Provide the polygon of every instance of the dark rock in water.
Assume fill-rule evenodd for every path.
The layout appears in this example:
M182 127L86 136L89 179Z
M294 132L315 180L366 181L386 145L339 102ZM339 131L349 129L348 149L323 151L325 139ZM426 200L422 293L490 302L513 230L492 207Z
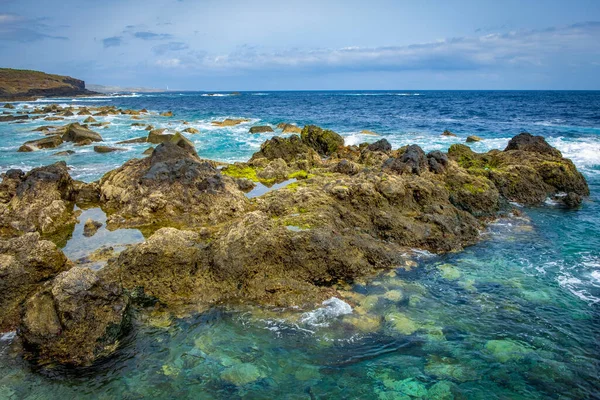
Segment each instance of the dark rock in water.
M7 103L2 107L8 109L13 109L15 108L14 105L10 104L11 103Z
M406 173L419 175L428 170L428 163L427 158L423 150L417 145L409 145L402 155L397 158L389 158L384 164L384 169L387 169L396 174L402 174Z
M44 118L44 121L61 121L65 119L66 118L60 117L56 117L51 116Z
M456 137L457 135L448 130L444 130L444 133L443 131L442 136Z
M427 154L428 161L430 170L435 173L439 174L444 173L448 165L448 156L440 151L432 151Z
M4 116L0 116L0 122L9 122L21 120L25 120L29 119L29 116L27 115L6 115Z
M85 108L81 110L76 114L79 116L91 116L91 112L87 109Z
M94 146L94 151L98 153L108 153L118 151L125 151L126 149L114 147L106 146Z
M69 156L76 153L72 150L67 150L65 151L61 151L53 154L53 156Z
M92 140L88 139L82 139L82 140L76 143L75 142L75 146L79 146L78 147L91 145L93 142Z
M93 131L82 126L78 123L69 124L66 128L66 133L63 135L62 140L76 143L80 144L83 142L98 142L103 141L101 135Z
M128 312L129 301L118 282L109 281L104 278L102 271L95 272L87 268L75 267L68 271L61 273L52 281L45 284L43 289L27 300L24 306L19 334L26 349L34 354L41 363L52 362L80 366L90 365L100 357L108 355L116 349L117 341L125 332L129 323Z
M390 143L385 139L381 139L367 146L368 150L372 151L376 151L387 152L392 150L392 147Z
M549 145L542 136L534 136L526 132L523 132L510 140L504 151L517 150L532 152L536 152L542 154L549 154L555 157L562 157L561 151Z
M41 240L39 233L27 233L16 238L7 240L0 240L0 332L13 329L17 326L19 319L19 305L33 293L41 284L59 273L68 269L71 265L67 258L51 241Z
M146 141L150 143L157 144L164 143L169 141L175 136L172 134L165 134L163 133L167 130L163 128L162 129L158 129L150 131L149 133Z
M69 110L65 111L59 114L60 115L66 117L74 116L75 114L71 111L67 111Z
M87 123L95 123L98 121L95 119L91 116L90 116L87 118L82 122Z
M0 197L3 201L0 205L0 237L9 237L36 231L45 236L67 236L76 222L72 202L74 198L73 182L68 173L67 164L63 161L50 165L33 169L25 174L14 172L5 175L0 188Z
M151 155L153 153L154 149L154 147L150 147L143 151L145 152L141 153L144 155Z
M295 125L287 123L281 123L277 124L277 128L282 130L282 133L290 133L301 134L302 129L299 127Z
M218 223L238 215L246 209L248 201L231 178L224 176L208 162L199 159L192 144L180 138L177 143L167 142L157 146L150 157L130 160L121 167L106 174L100 181L100 187L103 203L115 212L108 217L108 226L144 226L159 222L177 224L181 226L195 226L207 223Z
M45 138L26 142L19 148L18 152L26 152L35 151L41 149L45 149L54 148L60 146L63 142L62 138L58 134L53 136L49 136Z
M466 140L467 143L476 142L478 142L482 140L480 137L473 135L472 136L468 136Z
M118 142L116 143L119 144L128 144L143 143L147 142L147 138L145 137L137 137L139 138L130 139Z
M95 221L90 218L85 222L84 226L84 230L83 235L87 237L90 237L94 235L102 225L102 223Z
M255 126L250 128L249 133L254 134L258 133L273 132L273 129L269 126Z
M583 201L583 200L582 196L578 194L573 192L568 192L567 195L562 198L562 202L564 203L566 207L571 208L576 208L580 206Z
M196 134L200 133L200 131L194 128L190 127L183 130L184 133Z
M160 116L167 117L171 117L173 116L173 112L171 111L167 111L169 112L164 112L160 114Z
M336 164L334 168L334 172L341 173L347 175L354 175L358 173L360 169L359 165L358 165L354 162L344 159L342 159Z
M338 150L338 148L344 145L344 139L338 134L330 130L326 130L314 125L309 125L304 127L301 133L301 138L304 143L315 150L320 154L324 156L329 156Z

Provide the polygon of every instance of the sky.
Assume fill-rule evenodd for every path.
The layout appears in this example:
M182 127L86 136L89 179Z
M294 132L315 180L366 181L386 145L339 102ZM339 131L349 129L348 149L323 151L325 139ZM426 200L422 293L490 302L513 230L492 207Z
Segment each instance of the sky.
M181 90L355 90L498 89L600 89L600 0L518 0L491 1L483 0L406 1L304 0L254 1L216 0L62 0L58 3L45 0L0 0L0 67L31 69L72 76L94 84Z

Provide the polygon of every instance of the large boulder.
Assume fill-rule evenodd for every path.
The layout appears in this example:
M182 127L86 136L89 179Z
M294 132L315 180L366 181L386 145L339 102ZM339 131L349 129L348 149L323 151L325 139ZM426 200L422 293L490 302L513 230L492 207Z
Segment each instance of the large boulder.
M76 221L73 211L75 192L73 186L73 181L70 176L65 162L61 161L44 167L34 168L26 174L12 171L4 176L3 182L0 186L1 193L0 198L4 200L0 205L0 237L9 237L18 235L28 232L39 232L43 237L52 238L59 242L65 239L70 233Z
M390 143L385 139L381 139L367 146L368 150L373 151L375 151L388 152L392 150L392 147Z
M28 233L18 237L6 240L0 240L0 332L13 329L18 325L19 305L27 298L44 282L58 274L70 268L71 264L61 250L57 248L55 244L49 241L41 240L39 233Z
M18 150L20 152L28 152L35 151L40 149L44 149L55 148L61 145L63 141L60 135L52 135L41 139L33 140L25 142Z
M80 366L90 365L100 357L108 355L116 349L119 339L126 331L128 323L128 298L124 293L119 283L105 279L102 271L97 272L81 267L74 267L68 271L61 273L52 281L46 283L42 289L26 301L18 333L26 349L33 353L40 363L59 363Z
M423 150L417 145L409 145L399 157L393 158L389 158L383 165L384 169L397 174L413 174L420 175L428 170L428 160Z
M189 141L180 138L177 143L167 142L157 146L150 157L130 160L121 167L104 175L100 181L101 200L109 214L108 226L183 226L196 226L219 223L242 213L248 205L248 201L231 178L223 175L210 163L199 158Z
M67 125L65 134L62 136L62 140L65 141L77 143L86 142L98 142L103 141L101 135L77 123Z
M301 138L304 143L314 149L320 154L324 156L329 156L338 150L338 148L344 145L344 139L338 134L330 130L326 130L314 125L309 125L304 127L301 133Z
M562 158L561 152L547 143L544 137L540 136L534 136L527 132L523 132L511 139L504 151L517 150L540 153L541 154L547 154L556 157Z
M273 132L273 129L269 126L255 126L250 128L249 133L253 134L260 133L264 133Z
M265 159L271 161L277 159L281 159L290 164L299 161L306 161L311 166L320 163L320 157L316 151L305 143L296 135L292 135L286 138L275 136L262 144L260 151L254 154L251 159L250 163L258 161L260 159Z

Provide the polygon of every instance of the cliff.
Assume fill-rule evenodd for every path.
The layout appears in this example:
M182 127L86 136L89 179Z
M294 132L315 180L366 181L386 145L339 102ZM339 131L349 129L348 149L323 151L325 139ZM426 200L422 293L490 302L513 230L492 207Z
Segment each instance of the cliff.
M87 90L84 81L65 76L47 74L39 71L8 69L9 68L0 68L0 101L26 100L41 97L57 97L68 96L93 95L98 93Z

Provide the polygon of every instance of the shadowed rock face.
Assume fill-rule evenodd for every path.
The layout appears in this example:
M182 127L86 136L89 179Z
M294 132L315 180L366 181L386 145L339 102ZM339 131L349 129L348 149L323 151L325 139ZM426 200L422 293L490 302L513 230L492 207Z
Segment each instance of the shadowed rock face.
M75 197L75 190L65 162L61 161L51 165L33 169L25 174L17 170L11 171L6 174L0 187L2 203L0 203L0 237L10 237L24 233L37 231L45 237L64 236L70 233L68 227L75 224L75 216L73 212L73 201Z
M101 204L109 211L108 225L114 227L137 226L160 227L162 223L178 226L195 226L207 224L216 224L239 215L247 209L248 201L232 179L223 175L208 162L200 160L193 149L186 146L181 147L169 141L157 146L149 158L130 160L121 167L106 174L100 181Z
M344 139L336 133L330 130L324 130L321 128L313 125L309 125L304 127L301 133L302 141L307 145L315 150L320 154L324 156L328 156L336 152L338 148L344 145Z
M549 145L542 136L534 136L526 132L524 132L512 138L505 149L505 151L515 150L519 150L551 155L555 157L562 158L562 155L559 150Z
M87 268L75 267L68 271L61 273L52 281L44 285L43 289L27 300L25 305L19 332L25 347L34 352L40 362L55 362L76 365L88 365L98 358L114 351L118 339L125 331L128 321L127 311L129 302L118 283L106 281L100 272L95 272Z
M27 233L22 236L7 240L0 240L0 332L14 328L18 322L19 304L29 296L45 281L59 273L70 268L71 264L61 250L57 248L55 244L49 241L41 240L39 233Z

